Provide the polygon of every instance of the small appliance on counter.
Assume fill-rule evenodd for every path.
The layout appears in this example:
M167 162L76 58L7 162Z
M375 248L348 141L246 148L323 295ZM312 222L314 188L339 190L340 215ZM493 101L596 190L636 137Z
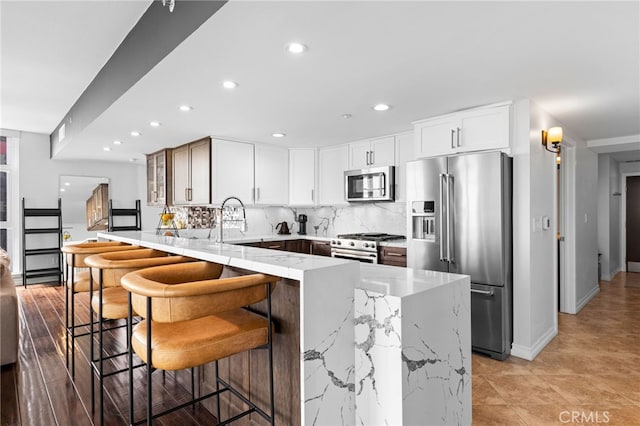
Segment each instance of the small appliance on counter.
M298 225L298 235L306 235L306 225L308 219L306 214L299 214L297 219Z
M284 222L281 222L276 225L276 229L278 230L278 234L281 235L290 235L290 232L288 224L286 221L282 221Z

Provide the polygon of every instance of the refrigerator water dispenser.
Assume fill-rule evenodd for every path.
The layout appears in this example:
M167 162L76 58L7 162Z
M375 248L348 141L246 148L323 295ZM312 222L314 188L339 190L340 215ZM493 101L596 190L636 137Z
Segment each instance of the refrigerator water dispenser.
M412 238L415 239L435 242L435 209L434 211L435 201L412 201Z

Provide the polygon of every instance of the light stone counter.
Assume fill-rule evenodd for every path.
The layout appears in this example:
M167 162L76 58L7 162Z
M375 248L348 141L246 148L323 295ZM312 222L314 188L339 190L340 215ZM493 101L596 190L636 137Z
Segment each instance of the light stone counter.
M469 276L387 266L362 264L360 271L361 281L355 290L356 386L356 423L367 425L427 425L471 425L471 359L470 280Z
M300 281L300 375L301 423L307 425L343 425L374 424L423 424L428 417L419 417L426 407L438 414L430 424L463 424L471 422L469 278L465 276L378 265L370 265L352 261L236 245L241 241L235 240L222 244L205 239L191 239L159 236L152 232L98 233L99 238L124 242L248 270ZM297 239L303 237L296 235L271 235L272 240ZM249 236L241 242L262 241ZM401 411L398 418L398 407L416 407ZM305 236L309 239L322 239L314 236Z

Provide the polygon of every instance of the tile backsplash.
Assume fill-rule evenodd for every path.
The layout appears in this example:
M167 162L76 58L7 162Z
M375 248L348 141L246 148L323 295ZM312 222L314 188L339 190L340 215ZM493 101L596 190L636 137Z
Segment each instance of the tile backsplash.
M239 222L225 222L225 229L224 234L226 239L248 236L268 235L277 234L276 225L281 222L286 221L292 234L297 234L299 228L296 220L299 214L304 214L308 215L307 230L307 235L329 237L339 234L365 232L380 232L392 234L406 235L406 203L364 203L337 207L295 208L289 207L247 207L246 212L246 229L243 233ZM212 219L218 215L219 209L210 207L191 206L189 207L176 207L172 209L176 214L176 221L181 221L186 228L180 231L180 235L186 237L207 237ZM235 207L230 210L225 209L225 220L241 218L241 209ZM217 238L218 234L216 220L214 226L215 232L211 233L211 238Z

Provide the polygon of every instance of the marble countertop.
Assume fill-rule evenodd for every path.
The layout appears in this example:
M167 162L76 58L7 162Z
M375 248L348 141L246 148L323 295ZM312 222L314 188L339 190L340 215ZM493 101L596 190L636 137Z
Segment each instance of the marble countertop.
M469 276L434 271L430 271L411 268L402 268L384 265L374 265L362 263L360 267L360 283L355 287L365 290L387 295L401 298L421 293L432 289L463 280L468 280Z
M300 239L311 240L329 241L337 237L333 236L322 236L308 235L288 234L290 235L282 234L270 234L268 235L249 236L237 237L232 237L225 240L226 243L233 244L239 244L268 241L296 240ZM377 242L379 246L399 247L406 248L407 246L406 240L392 240L390 241Z
M126 232L98 233L98 237L156 249L168 252L258 272L302 281L305 271L325 269L349 263L359 265L360 279L355 287L393 296L402 297L423 292L433 288L455 282L467 276L383 265L375 265L349 260L295 253L238 245L238 242L254 242L262 240L254 237L240 240L233 240L222 244L205 239L191 239L157 235L153 232L137 231L124 231ZM279 235L267 237L271 240L278 240L283 238L298 239L295 235Z

